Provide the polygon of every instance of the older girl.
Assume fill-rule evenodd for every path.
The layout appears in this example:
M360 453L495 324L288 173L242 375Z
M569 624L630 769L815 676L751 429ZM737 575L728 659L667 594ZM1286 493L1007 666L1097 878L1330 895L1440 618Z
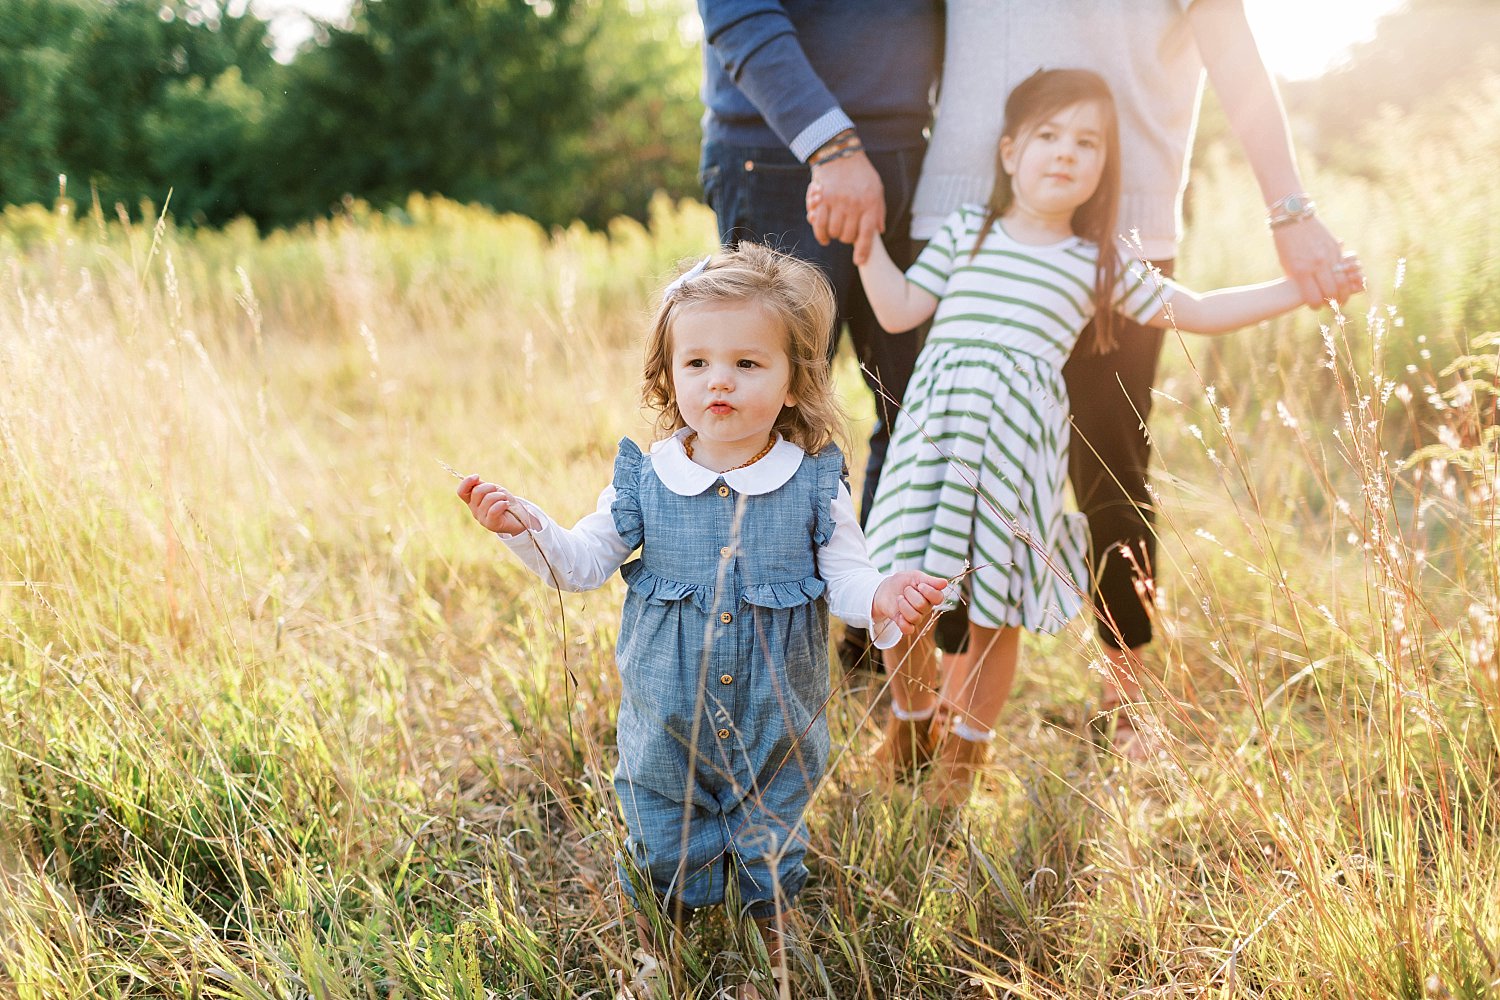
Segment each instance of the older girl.
M1009 95L997 153L997 184L988 206L967 206L954 213L904 276L877 245L860 275L876 316L887 330L906 330L936 315L910 385L868 524L872 556L879 567L923 570L949 577L963 575L970 616L969 661L953 692L953 721L939 747L934 748L935 660L932 644L925 636L886 652L893 679L894 718L882 754L900 772L936 759L939 766L928 787L933 800L962 803L1016 675L1020 631L1056 632L1081 608L1087 584L1087 528L1082 515L1064 510L1069 404L1061 370L1092 317L1094 335L1077 350L1098 351L1112 344L1116 313L1147 325L1217 335L1293 310L1303 303L1297 287L1285 279L1198 295L1136 262L1122 266L1112 231L1119 194L1118 133L1112 96L1102 78L1086 70L1051 70L1030 76Z

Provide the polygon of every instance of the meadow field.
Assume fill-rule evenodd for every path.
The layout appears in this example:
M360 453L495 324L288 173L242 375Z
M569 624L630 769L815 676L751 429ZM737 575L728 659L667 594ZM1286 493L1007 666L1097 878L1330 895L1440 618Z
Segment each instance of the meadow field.
M270 234L135 224L84 203L6 210L0 230L0 994L33 1000L61 997L403 998L706 997L764 967L752 931L709 913L651 991L621 981L637 945L613 872L621 835L611 788L619 587L558 598L483 534L456 498L450 468L501 480L567 522L591 510L621 436L650 440L636 396L639 344L657 288L714 238L706 209L658 200L649 223L557 231L448 201L419 199L385 214L354 204L334 220ZM1086 628L1026 643L1021 677L975 802L955 823L879 780L864 759L884 718L883 674L835 675L833 767L810 812L812 851L794 971L800 996L846 998L1276 997L1500 997L1500 531L1496 447L1500 79L1446 116L1383 121L1364 176L1311 173L1325 218L1363 256L1372 285L1339 316L1307 312L1212 343L1170 336L1154 416L1162 549L1159 631L1142 719L1167 749L1134 765L1095 750L1084 735L1099 692ZM1276 274L1253 183L1234 156L1202 156L1180 277L1201 288ZM871 417L852 359L837 365L858 438Z

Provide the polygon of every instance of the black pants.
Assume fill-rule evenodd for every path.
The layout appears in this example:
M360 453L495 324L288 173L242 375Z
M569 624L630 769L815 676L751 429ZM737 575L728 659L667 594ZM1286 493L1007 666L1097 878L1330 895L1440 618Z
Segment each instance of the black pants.
M1154 581L1156 550L1153 509L1147 487L1151 446L1147 429L1164 331L1136 324L1120 317L1115 328L1116 349L1105 355L1073 354L1063 369L1071 407L1070 479L1079 507L1088 518L1091 540L1092 599L1101 643L1112 648L1132 648L1149 643L1154 635L1147 607ZM946 651L961 651L967 638L967 616L960 607L940 618L934 630L939 646ZM1174 260L1152 262L1166 276L1173 274ZM1079 343L1088 341L1091 331L1086 328Z
M867 301L852 256L852 247L834 240L824 247L816 241L806 217L805 200L811 170L783 147L743 147L708 141L703 147L700 175L706 201L716 214L720 241L730 247L744 240L760 242L818 265L829 279L837 297L839 323L846 325L866 383L876 398L876 423L872 432L860 506L861 525L868 516L889 443L889 430L913 370L920 343L916 332L889 335L879 326ZM883 182L886 201L886 231L882 240L896 265L904 269L916 259L909 233L911 200L924 150L920 147L893 151L866 151ZM830 358L837 345L837 329L830 341Z
M1147 429L1164 331L1118 319L1115 351L1100 356L1075 352L1063 369L1071 405L1070 478L1080 509L1086 514L1090 526L1094 604L1100 641L1111 648L1132 648L1149 643L1154 635L1148 609L1156 565L1155 511L1147 488L1151 446ZM1152 262L1167 277L1173 274L1174 260Z

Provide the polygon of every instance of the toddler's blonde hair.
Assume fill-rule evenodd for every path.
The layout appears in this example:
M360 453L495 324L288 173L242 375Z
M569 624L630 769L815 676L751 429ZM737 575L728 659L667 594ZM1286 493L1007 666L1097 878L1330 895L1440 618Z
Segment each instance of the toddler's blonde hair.
M829 360L829 346L837 314L834 294L827 280L814 265L756 243L742 242L735 248L723 248L712 256L701 271L666 289L645 344L642 397L645 405L656 413L657 430L665 437L685 426L673 391L671 365L671 334L674 318L684 310L705 304L715 305L741 302L758 306L784 329L791 374L789 391L796 405L783 407L773 429L812 456L831 443L845 445L845 416L833 390Z

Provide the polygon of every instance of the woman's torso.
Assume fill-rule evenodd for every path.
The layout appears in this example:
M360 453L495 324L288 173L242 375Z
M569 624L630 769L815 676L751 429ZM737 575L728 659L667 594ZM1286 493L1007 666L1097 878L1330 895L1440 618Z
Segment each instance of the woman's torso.
M1149 259L1165 259L1174 256L1180 203L1201 88L1202 62L1181 0L949 0L947 6L946 51L937 117L915 198L913 237L928 240L949 213L964 203L988 201L995 178L995 153L1001 130L1005 99L1014 86L1039 69L1086 68L1099 73L1112 88L1120 119L1122 192L1117 232L1138 231Z

